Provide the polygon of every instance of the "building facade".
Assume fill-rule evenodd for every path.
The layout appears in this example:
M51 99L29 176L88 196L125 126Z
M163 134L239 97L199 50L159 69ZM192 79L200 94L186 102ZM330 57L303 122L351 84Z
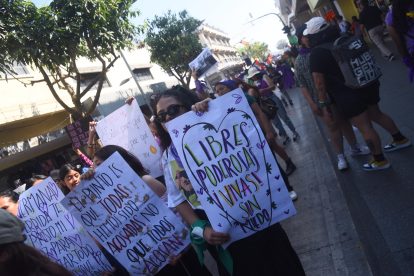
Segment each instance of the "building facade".
M216 65L206 73L205 79L208 84L213 85L220 80L228 78L233 75L241 71L244 63L242 59L235 48L230 44L230 37L219 29L213 27L206 24L202 24L199 28L199 40L203 47L209 48L212 52L214 57L217 61Z
M0 191L5 186L9 185L22 175L30 173L48 173L50 167L58 168L60 164L56 163L56 158L63 160L71 159L73 154L70 140L63 128L71 122L70 116L57 102L45 82L35 82L42 79L41 73L29 66L15 64L14 68L17 75L13 77L0 76L0 90L2 94L2 101L0 101ZM101 93L96 115L107 115L117 108L123 105L126 98L133 96L137 99L140 105L148 104L151 93L161 91L178 83L176 79L162 70L160 66L150 62L150 54L147 47L121 52L120 57L109 70ZM81 58L77 62L81 77L81 88L88 86L101 70L101 64ZM71 99L68 93L56 86L57 92L60 97L67 105L72 106ZM96 85L84 97L86 104L94 98L96 91ZM76 81L68 79L74 86ZM139 82L139 88L135 81Z

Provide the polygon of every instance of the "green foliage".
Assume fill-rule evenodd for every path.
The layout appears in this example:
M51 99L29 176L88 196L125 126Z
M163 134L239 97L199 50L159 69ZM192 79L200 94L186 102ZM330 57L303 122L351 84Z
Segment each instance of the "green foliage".
M95 83L98 82L98 88L93 107L95 109L106 73L109 68L118 57L116 51L125 48L132 47L132 42L135 36L142 29L131 24L130 19L139 14L129 10L134 1L130 0L53 0L49 6L38 8L30 1L20 0L9 1L0 0L2 11L0 15L0 36L1 40L0 47L1 56L0 65L0 72L12 74L10 66L12 61L34 66L40 70L53 95L64 108L77 118L86 114L82 111L81 99L91 87L80 92L80 77L75 60L81 56L87 57L92 60L99 60L102 64L102 71ZM59 99L53 87L54 83L66 90L72 98L74 108L70 107ZM70 77L78 81L75 89L65 80ZM85 113L92 113L92 109Z
M145 41L150 48L151 56L151 61L160 65L164 70L173 74L181 83L184 87L188 88L191 77L191 73L188 65L202 50L202 46L199 41L197 33L197 29L202 22L192 17L185 11L180 11L177 15L168 10L167 14L160 16L156 16L149 23Z
M257 59L261 61L265 61L269 52L268 46L266 43L260 42L254 42L252 43L247 45L243 47L238 49L239 53L243 55L247 54L250 58L255 59Z

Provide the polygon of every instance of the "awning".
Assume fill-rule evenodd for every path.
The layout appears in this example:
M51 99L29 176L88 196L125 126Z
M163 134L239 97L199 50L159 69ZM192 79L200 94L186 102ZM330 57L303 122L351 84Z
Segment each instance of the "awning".
M53 131L61 129L70 123L69 114L64 110L54 112L15 121L0 125L0 148L34 137Z
M0 171L3 171L7 169L42 155L53 151L67 145L71 144L70 138L65 133L65 135L49 142L29 149L9 156L4 158L0 159Z

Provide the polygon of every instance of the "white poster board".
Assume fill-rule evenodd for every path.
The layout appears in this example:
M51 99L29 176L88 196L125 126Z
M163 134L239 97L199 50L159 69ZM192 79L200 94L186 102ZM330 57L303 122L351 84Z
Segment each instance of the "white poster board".
M110 114L98 122L96 128L98 134L104 146L105 145L117 145L122 147L133 153L141 162L153 177L158 177L162 175L161 160L161 150L150 130L136 100L133 100L130 105L126 104Z
M217 65L216 67L217 61L214 57L210 49L208 48L204 48L202 52L191 62L189 64L189 68L190 66L191 70L196 70L196 73L198 77L200 77L207 73L207 72L215 66L218 71Z
M167 127L181 161L202 206L206 212L214 230L220 232L230 233L231 239L225 246L235 241L251 235L275 223L294 215L296 211L281 176L275 160L257 121L242 91L237 89L215 100L209 102L209 111L203 114L193 112L189 112L167 123Z
M117 151L96 169L94 177L90 180L84 180L62 200L62 204L77 218L94 238L98 241L128 270L131 275L153 275L169 262L169 257L178 255L181 251L189 245L189 232L187 228L181 221L166 205L129 166L122 158Z
M76 275L101 275L104 271L108 272L112 271L111 266L95 243L89 235L69 212L61 205L60 201L65 197L53 180L49 177L39 184L31 188L20 195L18 209L18 217L24 222L25 226L24 232L27 238L25 242L29 245L36 248L42 252L53 261L60 264Z

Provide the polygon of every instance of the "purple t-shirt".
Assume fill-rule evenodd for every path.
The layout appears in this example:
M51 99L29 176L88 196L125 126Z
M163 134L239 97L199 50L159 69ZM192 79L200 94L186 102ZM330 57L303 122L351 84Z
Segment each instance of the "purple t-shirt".
M408 32L405 34L404 35L406 43L407 51L412 55L414 55L414 19L407 16ZM393 16L392 9L390 9L385 18L385 22L387 26L393 26ZM414 5L410 7L414 9Z

